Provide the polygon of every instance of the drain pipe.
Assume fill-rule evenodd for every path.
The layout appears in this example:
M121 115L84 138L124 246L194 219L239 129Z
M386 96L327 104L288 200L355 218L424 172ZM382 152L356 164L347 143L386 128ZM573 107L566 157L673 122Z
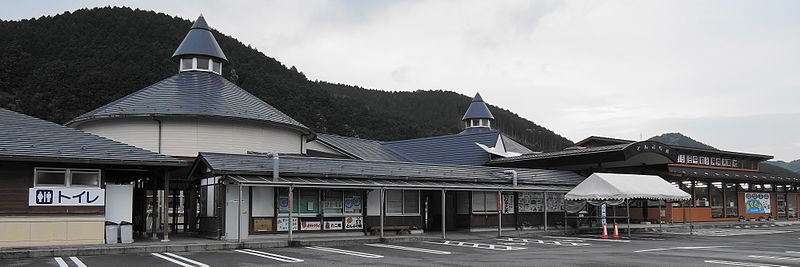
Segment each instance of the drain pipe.
M506 170L502 172L508 175L508 174L512 175L512 183L515 188L517 185L517 174L516 170Z
M267 152L267 157L272 159L273 161L273 169L272 173L273 177L273 182L278 182L279 174L279 154L276 152L269 152L268 154Z

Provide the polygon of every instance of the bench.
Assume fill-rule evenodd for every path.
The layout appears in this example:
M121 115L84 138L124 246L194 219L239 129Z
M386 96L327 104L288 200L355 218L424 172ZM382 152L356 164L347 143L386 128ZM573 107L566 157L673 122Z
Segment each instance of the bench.
M398 231L397 234L399 235L406 234L410 234L411 227L409 226L384 226L384 231ZM372 226L370 229L373 234L374 235L379 234L381 227L379 226Z

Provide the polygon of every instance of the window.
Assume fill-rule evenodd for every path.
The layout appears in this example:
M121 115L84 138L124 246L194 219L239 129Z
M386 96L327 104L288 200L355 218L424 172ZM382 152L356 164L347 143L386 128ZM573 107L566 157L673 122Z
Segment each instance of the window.
M193 58L181 58L181 70L188 70L193 68Z
M724 195L725 193L726 211L726 217L730 218L734 218L738 217L738 203L737 184L733 183L725 183L725 190Z
M472 212L496 212L498 204L498 193L489 191L484 192L481 191L472 192Z
M386 215L419 215L420 211L419 198L419 191L415 190L386 190L385 196L386 204Z
M324 199L321 203L323 212L323 214L343 214L343 195L342 191L338 190L326 190L324 194Z
M220 61L214 60L213 62L213 66L212 71L218 74L222 74L221 71L222 67L222 63Z
M197 69L209 70L209 62L210 60L207 58L197 58Z
M357 191L344 191L344 214L362 214L362 193Z
M205 178L201 180L200 195L200 216L205 216L212 217L216 215L216 191L222 188L218 185L219 177L213 177L209 178Z
M301 215L315 215L319 213L319 203L318 198L319 191L310 189L293 189L293 195L292 212ZM288 214L288 188L279 188L278 207L279 213Z
M708 207L710 206L708 189L709 190L708 186L709 186L708 182L699 181L695 181L694 189L695 195L695 206L698 207Z
M710 198L711 212L712 218L724 218L724 205L725 203L723 197L723 187L722 182L712 182L710 188Z
M35 168L34 181L34 187L100 187L100 170L82 169L66 169L44 168Z

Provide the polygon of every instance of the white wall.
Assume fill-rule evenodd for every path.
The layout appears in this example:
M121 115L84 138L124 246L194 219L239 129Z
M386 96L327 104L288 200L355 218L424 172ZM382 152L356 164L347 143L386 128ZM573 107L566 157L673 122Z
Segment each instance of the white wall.
M259 122L239 120L180 118L162 118L161 143L161 153L172 156L195 157L200 152L211 152L244 154L248 151L291 153L305 153L303 143L302 133L292 129ZM149 150L158 152L158 123L152 119L142 118L119 118L94 121L78 125L77 129Z
M309 142L305 145L307 145L307 149L323 152L338 155L345 155L341 153L328 147L327 145L323 144L318 140L314 140L314 141Z
M379 189L376 189L369 191L367 197L367 216L380 216L381 212L380 211L380 207L381 202L380 197L380 191Z
M249 206L248 202L249 196L249 191L250 187L241 187L242 200L239 199L239 191L240 187L238 185L228 184L226 188L225 224L225 232L224 239L233 241L239 239L239 234L241 234L241 239L244 240L249 237ZM239 215L237 219L237 214Z
M274 201L275 197L274 194L274 188L270 187L252 187L252 217L267 217L274 216L274 208L275 210Z

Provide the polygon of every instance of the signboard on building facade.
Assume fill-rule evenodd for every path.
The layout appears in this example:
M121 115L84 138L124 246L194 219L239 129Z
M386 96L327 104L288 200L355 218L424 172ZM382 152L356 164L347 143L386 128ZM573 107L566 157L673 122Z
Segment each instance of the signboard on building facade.
M363 229L363 217L345 217L345 228L346 230L359 229Z
M544 194L541 192L519 192L518 195L519 195L518 206L519 212L544 212Z
M289 223L288 225L289 219L287 218L278 218L277 221L277 231L288 231ZM298 230L298 218L292 218L292 230Z
M342 221L337 221L325 221L324 224L323 229L326 230L341 230L343 229L343 225Z
M745 206L745 213L771 213L770 193L756 192L745 192L745 200L744 202Z
M502 213L505 214L513 214L514 212L514 195L511 195L506 194L502 195Z
M105 190L101 188L29 188L29 206L105 206Z
M361 196L351 196L349 197L345 197L344 200L344 213L352 213L361 212Z
M321 225L322 225L320 221L301 221L301 225L300 229L303 230L321 230Z

